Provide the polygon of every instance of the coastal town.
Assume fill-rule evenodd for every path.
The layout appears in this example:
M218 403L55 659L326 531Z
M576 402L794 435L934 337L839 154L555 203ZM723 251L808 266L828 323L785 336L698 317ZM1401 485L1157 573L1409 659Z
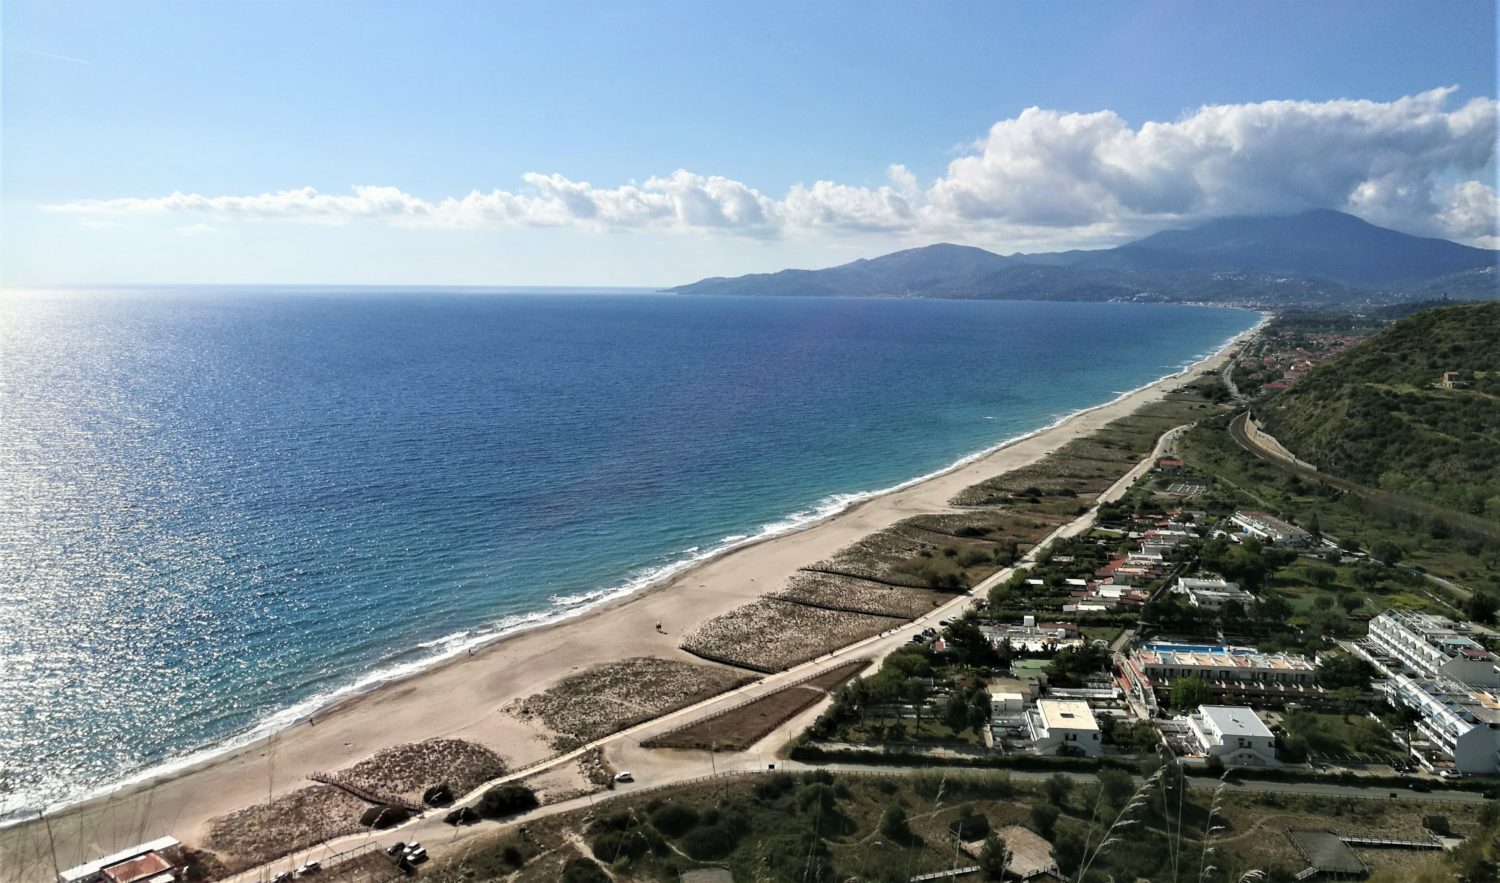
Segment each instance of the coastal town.
M1365 877L1406 857L1457 849L1495 801L1500 759L1500 636L1486 587L1459 585L1410 562L1448 547L1431 529L1430 547L1353 540L1335 510L1297 512L1221 465L1226 451L1265 475L1303 468L1269 435L1239 448L1228 431L1240 406L1225 390L1221 366L1245 364L1224 354L1133 403L1101 413L1087 430L970 484L962 475L942 489L951 499L909 514L673 636L659 618L654 637L676 643L677 654L643 655L576 669L541 691L508 702L500 715L548 736L547 751L526 760L514 745L433 737L381 751L337 773L311 772L314 783L180 831L143 831L157 836L65 868L53 865L58 883L166 883L191 878L280 883L292 879L467 879L462 863L477 850L493 857L488 875L515 879L592 879L584 866L597 860L616 879L733 880L737 834L706 822L732 786L751 789L768 808L839 777L873 777L828 793L829 809L853 815L858 788L879 786L916 806L938 800L930 819L949 819L938 798L919 793L927 777L1012 797L989 816L967 805L943 835L915 834L906 822L879 821L887 837L951 845L960 859L944 859L941 846L910 870L855 879L1086 879L1112 828L1099 825L1101 811L1121 825L1149 801L1177 790L1213 794L1222 826L1238 811L1267 826L1265 856L1278 856L1298 880ZM652 823L606 811L615 802L639 798ZM693 806L693 823L656 818L675 799ZM1366 807L1331 828L1317 813ZM1042 787L1051 805L1025 796Z

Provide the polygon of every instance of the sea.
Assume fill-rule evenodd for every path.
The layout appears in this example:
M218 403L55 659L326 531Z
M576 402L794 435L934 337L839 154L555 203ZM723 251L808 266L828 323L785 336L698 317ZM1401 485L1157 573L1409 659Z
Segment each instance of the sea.
M12 820L192 761L286 727L336 699L399 677L506 633L578 613L739 544L797 529L872 495L919 478L1184 368L1259 320L1244 310L1157 304L679 296L648 291L177 287L6 292L0 296L0 815Z

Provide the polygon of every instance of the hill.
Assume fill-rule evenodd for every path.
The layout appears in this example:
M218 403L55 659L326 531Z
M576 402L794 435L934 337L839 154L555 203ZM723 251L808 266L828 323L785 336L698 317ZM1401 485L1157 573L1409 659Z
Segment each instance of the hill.
M945 244L917 248L821 270L792 270L731 278L715 277L668 290L680 293L750 295L1186 301L1231 303L1264 306L1398 302L1450 293L1465 297L1496 297L1497 252L1381 228L1340 212L1320 210L1290 216L1218 219L1191 229L1164 231L1113 249L1002 256L977 248Z
M1343 354L1315 368L1290 389L1255 409L1264 427L1292 451L1326 471L1373 487L1438 502L1500 523L1500 302L1435 307L1401 320ZM1461 388L1441 388L1436 385L1449 370L1459 372Z

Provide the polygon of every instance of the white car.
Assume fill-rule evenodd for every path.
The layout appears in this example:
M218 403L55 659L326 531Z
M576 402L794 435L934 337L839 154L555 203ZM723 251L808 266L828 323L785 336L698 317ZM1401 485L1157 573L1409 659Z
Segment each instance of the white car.
M634 781L632 773L625 771L620 771L614 777L614 781L618 783L629 783Z
M405 853L405 857L407 861L413 864L419 864L427 860L428 854L424 847L418 845L408 849Z

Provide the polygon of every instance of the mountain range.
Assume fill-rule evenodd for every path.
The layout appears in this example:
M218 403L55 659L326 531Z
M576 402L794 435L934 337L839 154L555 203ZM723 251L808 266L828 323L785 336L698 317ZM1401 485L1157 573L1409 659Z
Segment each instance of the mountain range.
M1500 299L1496 268L1500 252L1388 230L1335 210L1314 210L1292 215L1217 219L1190 229L1163 231L1115 248L1006 256L971 246L935 244L819 270L791 270L730 278L714 277L667 290L678 293L736 295L906 297L1009 299L1186 301L1268 306L1385 303L1448 296L1463 299Z

